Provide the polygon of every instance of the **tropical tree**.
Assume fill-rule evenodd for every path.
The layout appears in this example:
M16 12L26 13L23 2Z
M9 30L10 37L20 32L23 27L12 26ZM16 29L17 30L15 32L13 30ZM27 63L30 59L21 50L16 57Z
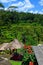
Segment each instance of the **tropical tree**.
M4 7L4 6L1 2L0 4L0 9L3 9Z
M8 10L13 11L15 9L19 7L16 6L10 6L9 5Z

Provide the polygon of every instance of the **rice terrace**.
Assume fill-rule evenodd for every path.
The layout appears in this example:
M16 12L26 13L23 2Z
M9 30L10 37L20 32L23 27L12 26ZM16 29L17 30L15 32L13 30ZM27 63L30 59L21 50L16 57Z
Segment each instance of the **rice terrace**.
M15 3L13 2L16 1L17 0L12 0L11 1L10 3L10 0L1 1L3 0L1 0L0 3L0 65L43 65L43 10L41 11L42 10L38 11L36 11L30 10L32 11L28 10L33 7L33 8L35 7L29 2L33 0L23 0L23 2L21 2L21 0L16 3L16 2ZM33 3L35 4L34 1ZM12 3L13 3L14 3L13 5Z

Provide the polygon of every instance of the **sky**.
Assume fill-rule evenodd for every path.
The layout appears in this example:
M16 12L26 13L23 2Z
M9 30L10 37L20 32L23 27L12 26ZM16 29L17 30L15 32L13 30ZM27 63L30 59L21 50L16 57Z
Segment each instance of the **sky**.
M34 14L38 13L43 14L43 0L0 0L0 3L3 3L4 7L5 5L5 9L6 11L8 7L11 6L16 6L19 7L15 9L20 12L25 12L36 13Z

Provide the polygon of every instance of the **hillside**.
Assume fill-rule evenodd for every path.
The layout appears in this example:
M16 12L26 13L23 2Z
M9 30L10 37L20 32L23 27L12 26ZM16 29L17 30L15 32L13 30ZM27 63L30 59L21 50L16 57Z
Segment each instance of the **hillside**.
M43 15L39 14L34 14L21 12L20 13L15 11L9 12L11 11L6 11L2 10L1 12L0 10L0 43L9 42L10 42L14 39L17 38L19 41L24 42L22 43L29 45L27 44L32 45L36 45L40 43L41 42L43 42ZM25 41L22 40L25 39Z

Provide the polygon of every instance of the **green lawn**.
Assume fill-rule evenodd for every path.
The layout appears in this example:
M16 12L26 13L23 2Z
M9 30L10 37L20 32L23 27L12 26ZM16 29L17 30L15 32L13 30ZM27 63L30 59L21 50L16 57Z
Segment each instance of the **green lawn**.
M10 60L10 63L13 65L21 65L23 63L20 61L16 61Z

